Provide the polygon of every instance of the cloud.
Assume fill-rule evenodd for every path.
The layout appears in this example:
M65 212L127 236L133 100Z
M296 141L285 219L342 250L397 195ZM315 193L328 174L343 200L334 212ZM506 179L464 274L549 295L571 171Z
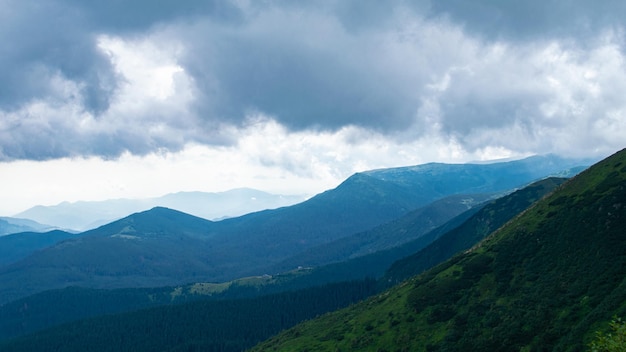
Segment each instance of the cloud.
M67 201L154 197L173 192L186 191L202 191L213 192L242 187L250 187L278 194L315 194L334 187L355 172L384 167L423 163L434 160L452 162L519 156L510 150L487 148L468 155L455 141L429 136L407 142L396 142L379 133L356 126L347 126L333 132L290 131L269 116L257 115L251 117L240 127L229 126L223 133L239 137L233 145L210 146L190 143L176 152L162 151L137 155L125 152L115 159L104 159L97 157L58 158L42 161L18 160L0 163L1 184L0 192L7 201L0 204L0 213L10 216L37 204L52 205Z
M473 34L477 34L490 40L527 41L559 39L570 39L583 42L588 38L595 38L600 32L623 27L622 13L626 10L626 4L619 0L609 0L593 3L582 0L561 1L557 0L536 0L511 2L501 1L479 0L469 2L461 0L430 1L430 16L448 16L455 22L463 26L465 30Z
M175 151L191 140L203 140L204 134L195 135L194 115L189 112L188 105L193 95L191 79L175 61L177 46L165 44L165 38L156 39L152 37L128 40L103 35L97 38L97 48L110 62L112 74L116 77L115 88L108 98L108 109L99 113L85 109L85 83L70 79L61 72L42 69L38 77L47 83L47 94L33 97L18 109L0 112L0 159L26 159L43 160L68 156L93 155L116 157L127 151L141 155L162 149ZM161 46L156 46L155 40L161 40Z
M444 133L456 137L464 147L470 150L486 145L498 145L514 149L536 152L547 150L564 154L582 154L593 150L597 153L607 153L625 143L624 138L618 144L612 129L605 130L598 127L625 121L623 114L626 102L617 92L625 89L626 65L622 51L623 37L620 33L607 32L597 37L594 46L585 50L575 45L566 45L557 41L535 44L518 45L494 44L474 53L463 68L449 70L439 88L430 98L438 108L435 114Z
M520 154L550 152L578 153L602 153L621 147L626 141L615 130L624 126L625 99L618 93L624 91L624 28L618 15L625 5L611 1L596 5L579 2L567 7L558 1L515 3L440 1L435 2L319 1L300 3L285 1L213 1L111 2L60 0L45 2L2 0L7 11L0 14L0 39L7 44L0 49L0 130L0 160L46 160L65 157L96 156L113 159L129 153L137 156L182 151L190 145L203 145L213 148L240 146L250 123L263 115L292 138L341 134L351 135L355 154L358 138L395 147L425 140L445 141L436 145L453 145L464 155L508 151ZM306 163L295 156L277 155L270 153L260 158L266 166L281 165L295 172Z
M150 0L135 0L131 2L120 0L101 1L93 0L56 0L57 5L66 6L79 14L97 31L110 33L115 35L141 33L153 27L175 21L185 21L200 17L207 17L217 22L224 23L241 21L241 10L236 1L206 0L188 0L184 1L172 0L161 0L157 3Z

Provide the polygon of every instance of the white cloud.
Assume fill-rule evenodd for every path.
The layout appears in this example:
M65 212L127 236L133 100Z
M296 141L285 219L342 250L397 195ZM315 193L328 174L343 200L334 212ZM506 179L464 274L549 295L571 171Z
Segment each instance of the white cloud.
M182 100L181 104L188 103L192 97L189 77L185 74L184 70L177 62L177 58L181 53L183 47L179 44L166 41L161 37L153 38L149 37L138 40L125 40L119 37L114 37L106 35L100 35L97 40L97 45L109 58L113 65L115 70L123 79L123 84L118 93L118 99L124 99L124 103L139 102L146 104L166 100L175 96L178 100Z
M155 153L139 156L126 153L117 159L105 160L97 157L81 158L66 158L44 161L18 161L0 164L0 172L3 176L0 192L5 197L14 201L0 205L0 214L11 215L36 204L55 204L66 201L151 197L178 191L220 191L240 187L251 187L279 194L315 194L334 187L353 173L376 168L410 165L431 161L458 162L488 158L515 156L514 152L498 149L481 150L473 154L465 151L454 141L430 136L402 144L382 135L352 125L335 132L290 132L276 121L266 116L257 115L250 117L248 126L240 128L231 127L230 132L238 137L238 144L230 146L210 146L189 143L182 151Z
M0 76L15 87L15 96L0 98L0 194L11 194L12 204L69 200L155 195L180 190L219 190L246 185L280 193L314 193L330 188L354 172L374 168L416 164L429 161L463 162L550 152L576 156L603 156L626 146L626 49L621 21L599 29L603 22L594 22L581 40L575 36L540 36L533 26L517 24L529 32L516 38L511 32L480 36L483 13L474 9L423 14L401 6L359 8L365 17L358 18L344 1L310 5L249 2L225 14L209 10L188 18L189 8L167 3L175 14L155 9L142 23L133 23L131 15L116 32L116 9L104 4L97 8L69 3L53 12L67 14L61 22L46 13L56 7L52 2L36 12L42 23L0 23L0 38L33 29L38 38L6 41ZM13 18L21 18L35 8L21 6ZM496 13L515 15L505 4ZM101 21L87 26L86 13ZM578 18L586 13L575 9Z
M486 43L469 52L463 66L453 66L430 86L431 92L424 99L420 114L443 133L455 138L469 151L489 147L513 150L519 153L539 153L552 152L572 156L596 156L609 153L622 147L626 142L626 136L616 137L613 129L599 129L622 123L626 118L623 114L626 103L626 99L619 93L626 88L626 71L622 42L619 36L603 33L591 47L582 48L573 43L557 41L549 41L527 44Z
M139 155L162 149L176 150L181 148L188 142L209 140L211 135L201 130L195 115L190 109L194 98L194 81L177 62L177 55L181 54L182 47L164 36L144 37L128 40L104 35L97 38L98 46L111 62L118 79L118 83L110 96L108 109L99 114L86 110L84 84L65 76L60 72L41 66L39 75L41 80L48 81L48 95L32 99L16 110L0 112L0 159L47 159L65 157L99 155L115 158L126 150Z

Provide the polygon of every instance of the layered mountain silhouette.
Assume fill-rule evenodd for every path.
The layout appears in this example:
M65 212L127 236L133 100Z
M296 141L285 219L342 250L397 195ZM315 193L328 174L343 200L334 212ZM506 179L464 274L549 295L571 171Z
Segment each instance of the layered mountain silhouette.
M318 351L361 350L459 351L536 350L579 351L594 337L593 332L614 315L623 316L626 312L626 257L626 150L622 150L585 171L468 250L462 251L447 261L362 303L295 327L256 347L253 351L280 351L313 350ZM417 254L402 266L422 265Z
M28 219L9 217L0 217L0 236L22 232L41 232L50 231L55 229L55 227L48 225L42 224L32 220Z
M160 197L140 199L117 199L101 201L93 201L65 202L52 206L35 206L20 213L15 216L30 219L44 223L53 224L57 227L82 231L89 230L124 217L130 214L147 210L159 206L177 210L210 220L239 216L249 213L266 209L273 209L298 203L306 200L305 196L283 195L278 195L247 188L241 188L222 192L181 192L168 194Z
M463 195L453 195L438 200L410 212L396 219L367 230L307 249L279 263L273 267L273 271L284 271L298 266L307 267L313 267L363 256L399 246L408 242L418 239L457 216L496 196L490 193L485 194ZM427 243L433 239L426 239Z
M322 246L370 229L448 196L480 192L490 194L509 191L514 188L521 187L536 179L550 175L575 173L583 167L576 161L547 156L503 163L455 165L436 164L355 174L337 187L296 205L253 213L216 222L210 221L162 207L131 215L34 253L28 257L0 268L0 304L44 290L75 285L98 288L139 287L179 284L202 281L226 281L246 276L274 274L276 265L318 246ZM349 259L351 252L327 260L338 261ZM321 266L329 261L321 260L316 263ZM363 245L361 250L367 252L367 246Z

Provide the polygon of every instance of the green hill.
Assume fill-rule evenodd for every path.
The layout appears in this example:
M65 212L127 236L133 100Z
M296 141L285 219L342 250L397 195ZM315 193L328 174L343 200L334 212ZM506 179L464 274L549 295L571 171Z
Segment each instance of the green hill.
M181 284L204 280L200 273L204 270L210 270L211 266L203 249L204 242L203 237L212 222L183 213L164 208L155 208L148 211L131 215L125 218L93 230L75 236L71 238L35 252L22 260L0 267L0 305L41 291L71 286L83 286L95 288L116 288L161 286Z
M316 286L314 282L308 282L307 278L312 269L302 269L271 276L262 276L242 278L228 282L216 283L196 283L178 286L143 288L96 289L72 286L61 289L45 291L0 305L0 341L24 335L50 327L96 316L118 314L153 307L180 304L202 300L219 300L251 298Z
M257 346L253 351L512 351L580 351L599 328L615 314L624 316L626 305L626 149L597 164L574 178L471 249L383 293L354 306L299 325Z

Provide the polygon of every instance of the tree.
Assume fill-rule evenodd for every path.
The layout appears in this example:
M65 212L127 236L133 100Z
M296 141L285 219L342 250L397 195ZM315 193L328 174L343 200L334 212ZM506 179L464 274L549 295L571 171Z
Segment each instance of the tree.
M589 344L590 350L593 352L626 352L626 322L615 316L609 324L610 331L608 332L597 331L595 339Z

